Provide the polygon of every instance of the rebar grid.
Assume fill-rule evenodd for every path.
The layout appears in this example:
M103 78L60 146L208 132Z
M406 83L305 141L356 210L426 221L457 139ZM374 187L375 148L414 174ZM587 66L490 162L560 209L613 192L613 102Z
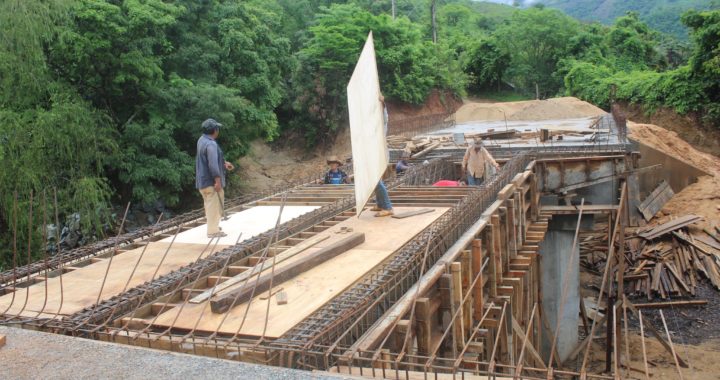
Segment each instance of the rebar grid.
M280 225L277 230L271 230L180 268L168 274L119 294L67 317L61 321L31 318L21 321L41 327L71 331L74 334L89 334L111 321L113 316L117 318L149 303L161 296L187 285L192 279L209 275L219 270L228 262L232 263L262 250L269 240L276 237L280 240L295 234L351 209L355 206L353 194L348 196ZM448 172L447 164L439 160L432 160L426 165L419 165L408 170L404 176L388 181L388 188L392 189L402 185L419 183L428 178L439 178ZM0 316L0 325L3 320L13 319L15 316Z
M172 230L176 227L204 218L204 209L196 209L152 225L146 226L133 231L115 236L93 243L73 249L59 252L47 260L37 261L29 264L0 272L0 290L22 278L43 272L51 271L70 264L109 252L114 249L121 249L127 245L140 242L152 237ZM302 179L266 190L244 195L226 200L225 209L230 210L239 206L281 194L314 182L323 178L324 172L316 175L312 175ZM352 164L347 164L344 169L348 174L352 174Z
M349 344L356 339L417 281L421 272L420 263L426 244L430 244L427 260L427 267L434 265L437 260L482 213L494 201L497 194L515 175L523 170L531 160L531 155L526 154L516 156L503 166L496 176L492 177L407 243L385 264L368 275L355 286L336 297L280 338L271 345L303 347L309 348L314 344L328 344L344 336L342 343ZM349 329L353 329L349 335L344 333ZM302 353L297 363L302 363ZM367 311L368 304L373 310ZM361 323L356 323L359 318Z
M475 190L405 245L383 266L369 274L355 286L336 297L275 342L265 342L260 346L246 339L229 339L215 336L214 343L225 342L234 346L267 352L268 357L293 353L293 362L288 361L288 366L306 369L325 369L336 365L344 352L393 304L417 281L421 271L419 258L430 243L426 269L432 266L439 258L495 200L497 194L517 173L522 172L531 159L557 157L577 154L577 147L572 151L543 150L534 155L526 152L512 157L495 176ZM97 337L97 323L106 319L111 311L119 316L153 301L158 297L187 284L183 280L211 274L221 268L225 262L239 260L258 251L275 232L269 231L253 240L224 250L154 281L149 284L145 284L65 319L62 323L43 326L69 332L80 322L88 325L74 334ZM415 165L404 176L387 181L389 189L404 185L425 185L436 179L452 178L455 168L451 161L457 155L453 153L430 161L428 165ZM354 206L354 197L348 196L283 225L279 231L282 239L350 209ZM458 377L465 373L484 373L480 371L460 369L444 362L447 358L434 358L433 364L421 370L426 373L458 372ZM417 367L412 361L422 357L414 355L405 355L406 359L399 361L383 358L379 362L394 367L393 371L401 373L412 366ZM523 378L544 378L541 370L523 367ZM607 154L627 152L627 145L621 145L622 150L606 149L584 150L588 152ZM140 304L137 295L148 293L144 303ZM556 375L576 376L576 373L556 371ZM487 367L489 363L464 361L466 363ZM587 374L587 378L605 379L611 377ZM358 357L353 359L361 364L370 358ZM512 367L496 363L495 368ZM195 346L194 336L190 345ZM503 375L495 370L492 374ZM203 345L208 341L201 339Z

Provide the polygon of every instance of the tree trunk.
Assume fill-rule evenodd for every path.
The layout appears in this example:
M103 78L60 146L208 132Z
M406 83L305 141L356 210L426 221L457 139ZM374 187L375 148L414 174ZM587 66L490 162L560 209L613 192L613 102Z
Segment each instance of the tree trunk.
M395 20L396 16L396 0L392 0L391 2L392 10L392 19Z
M437 35L436 14L436 0L432 0L431 5L431 17L432 31L433 43L437 43Z

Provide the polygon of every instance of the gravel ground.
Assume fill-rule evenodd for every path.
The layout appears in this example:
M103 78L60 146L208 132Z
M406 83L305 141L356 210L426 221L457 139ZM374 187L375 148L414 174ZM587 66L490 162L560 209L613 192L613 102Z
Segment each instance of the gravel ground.
M162 351L53 334L0 326L0 334L7 336L7 344L0 349L0 379L194 379L198 378L215 380L228 379L339 379L344 377L230 361Z

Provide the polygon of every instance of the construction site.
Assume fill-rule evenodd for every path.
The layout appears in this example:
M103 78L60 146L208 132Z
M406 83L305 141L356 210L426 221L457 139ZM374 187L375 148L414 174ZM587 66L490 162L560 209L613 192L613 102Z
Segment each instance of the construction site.
M374 188L376 182L363 180L368 152L360 152L353 137L351 162L342 168L355 176L355 184L321 185L322 173L285 187L226 201L221 225L227 237L207 239L203 210L188 212L129 233L120 228L117 236L0 272L0 325L107 342L305 371L308 377L320 374L391 379L519 379L718 378L717 348L696 348L706 356L703 362L693 345L703 345L680 330L713 331L713 318L702 319L706 309L720 308L720 235L716 189L720 160L708 154L683 152L680 138L663 136L659 127L632 124L617 108L609 113L573 97L508 103L468 103L453 113L391 124L377 152L389 151L389 161L379 163L394 209L393 217L377 218L366 210L370 192L359 199L357 187ZM439 187L434 183L462 178L463 154L479 139L501 166L478 186ZM395 165L404 152L410 156L410 169L397 176ZM350 105L350 124L377 111L355 113ZM350 102L363 105L363 98L352 98L353 80L348 88ZM699 321L680 325L678 320Z

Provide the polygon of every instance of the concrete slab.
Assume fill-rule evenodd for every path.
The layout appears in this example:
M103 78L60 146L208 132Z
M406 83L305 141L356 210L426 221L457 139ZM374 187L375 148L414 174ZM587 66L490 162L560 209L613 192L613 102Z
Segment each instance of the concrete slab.
M0 378L5 379L162 379L307 379L338 379L347 377L325 373L317 373L231 361L116 344L67 336L0 326L0 334L7 335L7 345L0 349Z

